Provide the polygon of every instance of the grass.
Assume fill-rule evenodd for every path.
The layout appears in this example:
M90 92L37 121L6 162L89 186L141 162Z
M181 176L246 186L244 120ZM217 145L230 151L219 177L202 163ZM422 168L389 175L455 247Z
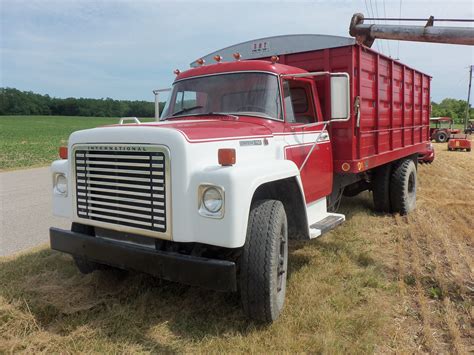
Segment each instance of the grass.
M54 160L58 159L58 146L67 145L67 140L70 134L75 131L110 124L118 123L118 118L77 117L67 116L0 116L0 170L4 170L48 165Z
M416 211L406 217L376 214L372 210L372 203L368 192L342 202L341 210L347 215L347 222L323 237L309 242L291 242L290 247L290 271L286 304L281 318L271 326L263 326L249 322L242 316L237 295L209 291L158 280L142 274L102 271L84 276L75 269L71 257L52 251L45 247L21 255L0 259L0 352L50 353L91 352L242 352L383 353L443 353L454 352L462 354L473 350L472 312L474 305L472 295L474 284L474 235L471 230L474 210L474 190L470 184L474 168L474 153L446 151L446 144L435 144L437 156L434 164L419 166L419 193Z

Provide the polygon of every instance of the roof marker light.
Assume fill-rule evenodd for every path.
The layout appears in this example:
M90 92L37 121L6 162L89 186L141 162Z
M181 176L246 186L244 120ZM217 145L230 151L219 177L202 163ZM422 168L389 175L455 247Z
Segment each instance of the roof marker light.
M175 75L179 75L180 74L180 70L179 69L175 69L174 72Z
M200 58L196 61L198 65L202 66L205 62L206 61L202 58Z
M233 56L236 61L240 61L241 57L242 57L240 53L237 52L233 54Z
M271 58L271 62L274 64L278 62L279 61L279 57L275 55L274 54Z
M218 63L222 61L223 57L219 55L215 55L213 58L217 63L218 61Z

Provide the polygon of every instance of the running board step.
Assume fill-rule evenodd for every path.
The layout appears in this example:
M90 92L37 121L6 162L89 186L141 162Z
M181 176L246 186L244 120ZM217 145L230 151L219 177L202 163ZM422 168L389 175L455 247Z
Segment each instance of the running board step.
M345 216L340 214L331 214L326 217L310 226L311 238L315 238L320 236L325 233L333 229L345 221Z

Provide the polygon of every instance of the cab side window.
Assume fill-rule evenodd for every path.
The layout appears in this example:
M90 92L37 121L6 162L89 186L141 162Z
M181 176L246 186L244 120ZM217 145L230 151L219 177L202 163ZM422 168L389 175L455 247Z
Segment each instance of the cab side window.
M288 123L308 124L316 121L316 117L312 101L312 96L311 86L308 82L295 80L296 81L285 81L283 85L286 119Z

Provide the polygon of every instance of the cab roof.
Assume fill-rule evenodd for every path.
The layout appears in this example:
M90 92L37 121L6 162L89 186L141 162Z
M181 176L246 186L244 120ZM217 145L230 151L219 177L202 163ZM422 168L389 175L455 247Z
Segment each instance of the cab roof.
M451 119L453 118L444 116L442 117L432 117L431 116L430 121L434 121L449 122L453 120Z
M246 72L251 71L268 72L273 73L278 75L283 74L292 74L305 73L308 71L298 68L276 63L275 64L270 61L260 60L244 60L240 61L223 62L196 67L185 71L177 75L175 81L198 76L232 72Z

